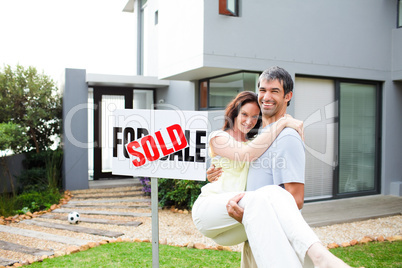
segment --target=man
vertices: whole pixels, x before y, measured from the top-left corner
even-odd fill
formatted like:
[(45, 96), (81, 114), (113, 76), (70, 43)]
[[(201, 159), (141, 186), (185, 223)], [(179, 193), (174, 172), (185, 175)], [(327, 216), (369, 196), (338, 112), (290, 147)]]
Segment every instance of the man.
[[(300, 267), (304, 261), (304, 266), (313, 267), (313, 260), (315, 266), (332, 268), (349, 267), (341, 260), (333, 255), (319, 242), (318, 238), (302, 218), (294, 204), (294, 200), (299, 209), (303, 208), (304, 198), (304, 179), (305, 161), (304, 144), (299, 134), (293, 129), (285, 128), (278, 136), (275, 141), (266, 152), (250, 165), (247, 184), (247, 192), (235, 196), (228, 201), (227, 210), (229, 215), (244, 225), (247, 237), (251, 244), (245, 243), (242, 256), (242, 267), (257, 267), (253, 254), (262, 267)], [(260, 75), (258, 86), (258, 99), (261, 110), (263, 129), (283, 117), (293, 95), (293, 80), (287, 71), (278, 67), (273, 67), (266, 70)], [(213, 181), (213, 168), (207, 172), (209, 181)], [(274, 187), (267, 185), (279, 185), (286, 189), (289, 193)], [(253, 251), (251, 255), (250, 246)], [(308, 253), (309, 258), (305, 258)]]
[[(293, 195), (299, 209), (303, 208), (304, 198), (304, 181), (305, 161), (304, 144), (299, 134), (293, 129), (287, 128), (283, 130), (274, 143), (260, 158), (253, 162), (250, 166), (247, 183), (247, 191), (253, 191), (267, 185), (280, 185)], [(262, 116), (262, 127), (264, 128), (275, 122), (285, 115), (291, 99), (293, 95), (293, 81), (289, 73), (284, 69), (277, 67), (271, 67), (263, 72), (259, 78), (258, 89), (258, 98)], [(230, 216), (242, 223), (244, 209), (237, 204), (244, 195), (237, 195), (231, 199), (228, 203), (227, 209)], [(242, 255), (242, 267), (257, 267), (248, 243), (246, 241)], [(220, 169), (215, 170), (211, 168), (207, 171), (209, 181), (215, 181), (219, 175)]]
[[(251, 244), (245, 243), (242, 256), (242, 267), (257, 267), (255, 259), (264, 267), (301, 267), (302, 263), (306, 266), (313, 267), (312, 260), (315, 266), (332, 268), (349, 267), (341, 260), (333, 255), (319, 242), (318, 238), (302, 218), (294, 204), (294, 200), (299, 209), (303, 208), (304, 198), (304, 179), (305, 161), (304, 144), (299, 134), (293, 129), (285, 128), (278, 136), (275, 141), (266, 152), (250, 165), (247, 184), (247, 192), (235, 196), (228, 201), (227, 210), (229, 215), (244, 225), (247, 237)], [(258, 99), (262, 114), (262, 121), (263, 129), (283, 117), (293, 95), (293, 80), (287, 71), (278, 67), (273, 67), (264, 71), (259, 78), (258, 88)], [(209, 181), (213, 181), (213, 167), (207, 172)], [(279, 189), (268, 185), (278, 185), (284, 187), (288, 192)], [(308, 253), (309, 258), (305, 258)], [(252, 255), (250, 246), (253, 251)]]

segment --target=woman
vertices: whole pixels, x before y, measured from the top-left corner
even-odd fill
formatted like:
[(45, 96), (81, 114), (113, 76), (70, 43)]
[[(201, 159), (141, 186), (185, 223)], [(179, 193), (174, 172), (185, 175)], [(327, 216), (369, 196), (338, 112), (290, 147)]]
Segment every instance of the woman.
[[(209, 151), (213, 164), (224, 171), (218, 181), (204, 186), (199, 197), (194, 204), (192, 212), (193, 220), (198, 230), (206, 236), (213, 239), (217, 243), (221, 245), (234, 245), (244, 242), (254, 234), (258, 235), (258, 230), (243, 225), (228, 215), (226, 208), (229, 199), (235, 195), (244, 192), (247, 178), (249, 163), (265, 152), (282, 130), (286, 127), (295, 128), (303, 138), (302, 122), (287, 116), (279, 120), (255, 138), (250, 140), (259, 128), (259, 118), (260, 110), (256, 93), (250, 92), (241, 92), (227, 107), (225, 114), (225, 122), (223, 130), (212, 132), (209, 141)], [(261, 216), (270, 216), (262, 221), (257, 212), (256, 217), (263, 223), (275, 221), (277, 225), (271, 225), (272, 232), (282, 232), (284, 238), (279, 241), (275, 241), (286, 253), (285, 258), (275, 262), (270, 260), (270, 264), (291, 265), (286, 267), (300, 267), (304, 261), (305, 253), (309, 251), (314, 264), (323, 267), (342, 267), (337, 258), (322, 251), (324, 247), (320, 244), (316, 245), (319, 240), (305, 222), (300, 213), (292, 196), (285, 190), (277, 186), (266, 186), (263, 193), (261, 191), (247, 192), (243, 199), (247, 201), (250, 196), (260, 196), (264, 199), (268, 191), (269, 200), (264, 202), (269, 203), (269, 208), (261, 208)], [(256, 257), (256, 261), (262, 266), (266, 265), (264, 258)], [(337, 266), (325, 266), (324, 263), (336, 263)], [(303, 244), (302, 249), (295, 249), (299, 244)], [(261, 254), (270, 255), (263, 250)], [(257, 228), (265, 228), (264, 225)], [(259, 237), (254, 238), (257, 242)], [(260, 239), (270, 239), (265, 237)]]

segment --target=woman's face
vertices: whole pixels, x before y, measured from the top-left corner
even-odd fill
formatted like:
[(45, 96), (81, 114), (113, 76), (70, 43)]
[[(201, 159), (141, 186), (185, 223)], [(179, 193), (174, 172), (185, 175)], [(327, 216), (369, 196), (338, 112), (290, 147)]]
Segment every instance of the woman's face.
[(245, 134), (247, 134), (256, 124), (259, 116), (260, 110), (260, 109), (257, 103), (246, 103), (246, 104), (242, 106), (237, 117), (235, 119), (234, 126), (234, 130), (236, 131), (238, 130)]

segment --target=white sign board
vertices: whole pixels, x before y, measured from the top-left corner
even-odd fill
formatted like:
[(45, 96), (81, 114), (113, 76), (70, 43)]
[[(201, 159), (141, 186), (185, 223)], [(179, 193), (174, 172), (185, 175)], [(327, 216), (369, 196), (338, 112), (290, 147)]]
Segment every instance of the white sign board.
[(159, 110), (145, 110), (126, 109), (114, 111), (113, 142), (113, 151), (112, 174), (121, 175), (179, 179), (196, 180), (205, 180), (207, 165), (206, 167), (208, 144), (208, 113), (197, 111)]

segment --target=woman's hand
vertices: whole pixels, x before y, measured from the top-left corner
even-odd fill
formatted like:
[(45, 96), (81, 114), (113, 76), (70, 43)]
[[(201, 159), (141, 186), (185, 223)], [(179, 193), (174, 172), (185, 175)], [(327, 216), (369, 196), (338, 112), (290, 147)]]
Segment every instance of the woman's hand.
[(233, 218), (239, 222), (242, 223), (243, 216), (244, 212), (244, 209), (238, 205), (238, 202), (244, 197), (245, 193), (242, 193), (238, 194), (229, 200), (226, 206), (227, 210), (229, 216)]
[(217, 168), (213, 165), (211, 165), (209, 169), (207, 171), (207, 177), (208, 181), (212, 183), (213, 182), (217, 181), (220, 176), (221, 176), (222, 172), (223, 172), (221, 167)]
[(289, 127), (294, 129), (298, 132), (304, 142), (304, 130), (303, 121), (295, 119), (290, 115), (289, 114), (285, 114), (285, 116), (279, 120), (284, 120), (285, 126), (285, 127)]

